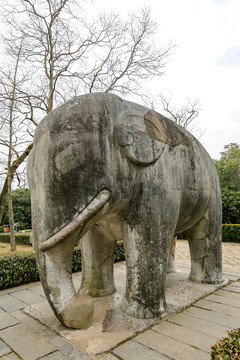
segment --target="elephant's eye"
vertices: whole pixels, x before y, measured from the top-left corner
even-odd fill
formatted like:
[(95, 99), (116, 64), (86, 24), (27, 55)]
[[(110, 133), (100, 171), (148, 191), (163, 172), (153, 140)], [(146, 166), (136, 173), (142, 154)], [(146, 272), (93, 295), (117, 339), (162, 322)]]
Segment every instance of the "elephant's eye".
[(59, 170), (62, 174), (66, 174), (68, 173), (79, 165), (79, 161), (78, 146), (74, 145), (75, 144), (70, 144), (63, 150), (59, 153), (57, 155), (55, 159), (55, 165), (58, 171)]

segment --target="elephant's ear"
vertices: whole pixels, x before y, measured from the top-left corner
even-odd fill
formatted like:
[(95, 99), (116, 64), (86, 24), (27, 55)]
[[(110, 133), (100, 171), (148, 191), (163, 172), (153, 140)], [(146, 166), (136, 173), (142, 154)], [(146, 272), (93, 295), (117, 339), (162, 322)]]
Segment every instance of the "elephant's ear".
[(148, 165), (154, 163), (160, 156), (164, 148), (165, 144), (151, 137), (149, 133), (145, 130), (145, 131), (140, 130), (133, 126), (119, 125), (115, 127), (115, 134), (116, 138), (124, 153), (128, 160), (135, 164), (144, 165)]

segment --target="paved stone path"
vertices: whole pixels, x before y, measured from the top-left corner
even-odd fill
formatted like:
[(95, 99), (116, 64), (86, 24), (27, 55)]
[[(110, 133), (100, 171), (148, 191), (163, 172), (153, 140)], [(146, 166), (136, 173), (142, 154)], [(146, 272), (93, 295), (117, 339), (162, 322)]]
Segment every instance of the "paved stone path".
[[(222, 337), (227, 335), (228, 330), (240, 327), (240, 244), (223, 243), (223, 264), (224, 274), (232, 283), (210, 295), (198, 301), (192, 306), (180, 313), (168, 316), (149, 329), (117, 347), (109, 353), (94, 358), (94, 359), (109, 360), (119, 359), (126, 360), (190, 360), (194, 359), (199, 360), (210, 359), (211, 346)], [(35, 283), (0, 291), (0, 360), (78, 360), (85, 360), (92, 359), (59, 335), (37, 321), (23, 313), (24, 307), (43, 301), (44, 295), (40, 283)], [(178, 241), (176, 260), (178, 267), (190, 267), (188, 246), (186, 241)]]

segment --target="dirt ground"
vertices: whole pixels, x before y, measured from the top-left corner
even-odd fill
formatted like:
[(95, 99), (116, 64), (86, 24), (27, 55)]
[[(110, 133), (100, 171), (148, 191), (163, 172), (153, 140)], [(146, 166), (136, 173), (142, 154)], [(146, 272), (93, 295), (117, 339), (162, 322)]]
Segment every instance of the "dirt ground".
[(33, 252), (33, 247), (28, 245), (21, 245), (17, 244), (16, 246), (17, 250), (13, 252), (10, 251), (10, 245), (11, 244), (7, 243), (0, 242), (0, 255), (17, 254), (19, 254), (27, 252)]

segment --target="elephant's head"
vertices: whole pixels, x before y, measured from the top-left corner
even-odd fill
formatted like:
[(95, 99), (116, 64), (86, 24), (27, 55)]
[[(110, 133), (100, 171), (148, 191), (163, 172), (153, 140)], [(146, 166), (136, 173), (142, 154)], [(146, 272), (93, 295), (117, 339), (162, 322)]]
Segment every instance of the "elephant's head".
[[(31, 194), (32, 206), (33, 239), (41, 280), (48, 299), (56, 315), (67, 327), (83, 327), (89, 325), (92, 309), (80, 311), (76, 310), (72, 317), (72, 309), (78, 307), (79, 301), (72, 283), (71, 268), (72, 255), (75, 244), (88, 230), (92, 225), (118, 204), (118, 209), (125, 205), (131, 200), (138, 166), (149, 166), (157, 161), (169, 141), (168, 130), (164, 117), (141, 106), (124, 101), (115, 95), (98, 93), (86, 95), (75, 98), (61, 106), (46, 116), (38, 126), (34, 139), (34, 145), (28, 160), (28, 177)], [(81, 318), (83, 314), (87, 314), (85, 323)], [(178, 143), (182, 140), (176, 137)]]

